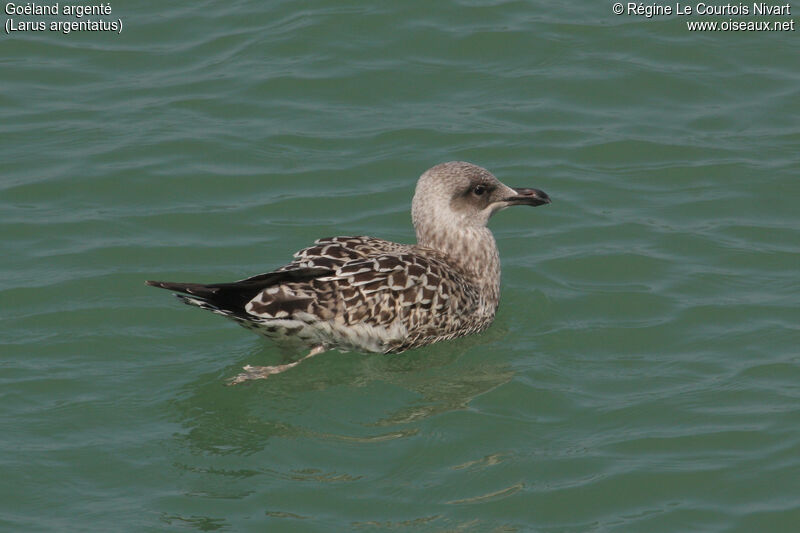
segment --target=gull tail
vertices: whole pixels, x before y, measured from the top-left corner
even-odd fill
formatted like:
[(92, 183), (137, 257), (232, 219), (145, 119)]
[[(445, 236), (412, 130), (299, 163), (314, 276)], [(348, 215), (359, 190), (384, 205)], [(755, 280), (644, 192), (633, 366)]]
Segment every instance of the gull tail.
[(245, 318), (248, 314), (245, 310), (245, 305), (264, 289), (281, 283), (290, 282), (307, 281), (323, 276), (333, 274), (332, 270), (325, 268), (300, 268), (263, 274), (232, 283), (204, 284), (158, 281), (147, 280), (146, 285), (173, 291), (185, 303), (225, 315)]

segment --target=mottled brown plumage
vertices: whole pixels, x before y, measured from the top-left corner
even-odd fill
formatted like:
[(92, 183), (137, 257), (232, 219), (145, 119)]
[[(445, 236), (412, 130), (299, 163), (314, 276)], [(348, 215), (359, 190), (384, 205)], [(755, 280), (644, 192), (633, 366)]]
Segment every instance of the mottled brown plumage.
[[(491, 321), (490, 315), (479, 321), (474, 320), (474, 313), (483, 306), (493, 307), (491, 302), (482, 302), (482, 296), (444, 254), (432, 249), (414, 245), (403, 245), (370, 237), (358, 236), (320, 239), (312, 246), (297, 253), (295, 261), (279, 270), (288, 271), (321, 267), (331, 269), (330, 273), (307, 281), (289, 282), (261, 292), (246, 305), (245, 309), (249, 314), (263, 319), (292, 318), (310, 324), (322, 320), (330, 322), (330, 330), (340, 332), (340, 338), (329, 347), (350, 350), (392, 353), (485, 329)], [(353, 328), (363, 329), (368, 336), (356, 334), (348, 335), (345, 330)], [(312, 342), (316, 339), (325, 345), (324, 339), (308, 338)]]
[[(468, 163), (452, 162), (435, 166), (420, 177), (412, 204), (412, 215), (418, 239), (418, 244), (406, 245), (366, 236), (324, 238), (296, 253), (292, 262), (274, 271), (232, 283), (204, 285), (163, 282), (146, 282), (151, 285), (175, 291), (186, 302), (232, 318), (244, 326), (283, 344), (308, 347), (313, 350), (307, 357), (331, 349), (389, 353), (396, 353), (435, 342), (482, 331), (492, 323), (499, 300), (500, 265), (495, 241), (486, 224), (493, 213), (510, 205), (539, 205), (550, 202), (548, 196), (537, 189), (512, 189), (502, 184), (489, 171)], [(235, 378), (234, 382), (268, 376), (294, 366), (297, 362), (273, 367), (246, 367), (247, 372)]]

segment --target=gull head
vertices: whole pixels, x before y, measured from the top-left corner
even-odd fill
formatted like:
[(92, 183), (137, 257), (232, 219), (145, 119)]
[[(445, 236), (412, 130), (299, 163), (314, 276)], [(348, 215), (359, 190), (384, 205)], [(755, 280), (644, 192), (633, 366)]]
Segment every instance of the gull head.
[(518, 205), (537, 206), (550, 203), (550, 197), (542, 190), (531, 188), (512, 188), (502, 183), (486, 169), (467, 162), (454, 161), (440, 164), (428, 169), (418, 180), (412, 203), (412, 218), (419, 237), (433, 229), (431, 225), (448, 227), (473, 228), (485, 227), (493, 214), (507, 207)]

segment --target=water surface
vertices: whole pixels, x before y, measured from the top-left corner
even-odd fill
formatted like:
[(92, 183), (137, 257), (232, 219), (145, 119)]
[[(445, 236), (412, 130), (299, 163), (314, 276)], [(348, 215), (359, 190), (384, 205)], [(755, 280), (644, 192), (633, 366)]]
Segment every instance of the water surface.
[[(347, 531), (793, 531), (800, 522), (800, 333), (798, 329), (800, 84), (795, 33), (687, 32), (683, 17), (616, 17), (603, 2), (408, 2), (384, 5), (356, 2), (112, 3), (123, 33), (38, 33), (2, 35), (0, 65), (0, 249), (0, 425), (0, 529), (11, 531)], [(541, 187), (555, 200), (545, 208), (502, 212), (492, 222), (503, 262), (503, 298), (495, 325), (485, 334), (396, 355), (325, 354), (273, 379), (240, 387), (222, 386), (244, 364), (276, 364), (282, 353), (241, 328), (142, 285), (145, 278), (208, 282), (238, 279), (279, 266), (319, 236), (365, 234), (411, 243), (410, 202), (417, 175), (436, 163), (456, 159), (480, 163), (510, 185)]]

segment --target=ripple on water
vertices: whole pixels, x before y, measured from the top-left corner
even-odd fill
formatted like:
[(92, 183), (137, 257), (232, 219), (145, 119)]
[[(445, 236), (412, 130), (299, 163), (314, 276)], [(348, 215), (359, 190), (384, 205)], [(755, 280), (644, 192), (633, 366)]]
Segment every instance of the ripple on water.
[[(532, 6), (513, 2), (361, 5), (307, 5), (237, 2), (125, 7), (122, 36), (33, 34), (5, 39), (0, 97), (0, 227), (0, 336), (2, 349), (4, 516), (12, 529), (95, 529), (172, 527), (239, 530), (264, 522), (276, 529), (593, 530), (790, 530), (797, 522), (798, 421), (797, 292), (797, 89), (796, 45), (784, 36), (690, 34), (677, 19), (608, 18), (607, 7)], [(217, 317), (190, 310), (141, 283), (157, 276), (213, 281), (247, 276), (282, 264), (293, 251), (324, 235), (369, 233), (406, 242), (414, 238), (407, 212), (416, 176), (433, 164), (456, 158), (483, 164), (509, 184), (544, 188), (555, 200), (547, 209), (503, 211), (492, 222), (504, 266), (502, 303), (495, 325), (483, 335), (391, 357), (328, 353), (279, 378), (241, 388), (221, 385), (245, 364), (275, 364), (283, 354)]]

